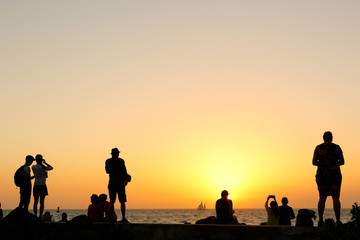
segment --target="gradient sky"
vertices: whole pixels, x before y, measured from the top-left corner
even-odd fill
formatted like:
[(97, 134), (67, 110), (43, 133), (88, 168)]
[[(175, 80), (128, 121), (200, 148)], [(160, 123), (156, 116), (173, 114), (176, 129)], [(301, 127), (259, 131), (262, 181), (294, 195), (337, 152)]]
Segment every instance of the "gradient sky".
[[(211, 209), (224, 189), (228, 190), (236, 208), (262, 208), (268, 194), (289, 198), (289, 205), (296, 208), (316, 208), (318, 196), (315, 180), (316, 167), (312, 166), (312, 157), (315, 146), (321, 143), (323, 131), (333, 131), (334, 141), (344, 150), (345, 164), (342, 168), (343, 180), (341, 199), (343, 207), (349, 207), (360, 198), (359, 178), (360, 150), (356, 142), (360, 132), (359, 90), (360, 60), (359, 1), (282, 1), (278, 0), (224, 1), (201, 0), (147, 1), (66, 1), (5, 1), (0, 1), (0, 78), (1, 148), (0, 201), (4, 210), (16, 207), (19, 201), (19, 190), (14, 185), (13, 176), (16, 169), (23, 164), (26, 156), (40, 153), (54, 167), (47, 180), (49, 195), (46, 199), (45, 208), (87, 208), (92, 193), (107, 193), (108, 178), (104, 168), (106, 159), (110, 157), (111, 148), (118, 147), (133, 181), (127, 186), (128, 208), (195, 208), (203, 200)], [(331, 208), (332, 200), (328, 199), (327, 206)]]

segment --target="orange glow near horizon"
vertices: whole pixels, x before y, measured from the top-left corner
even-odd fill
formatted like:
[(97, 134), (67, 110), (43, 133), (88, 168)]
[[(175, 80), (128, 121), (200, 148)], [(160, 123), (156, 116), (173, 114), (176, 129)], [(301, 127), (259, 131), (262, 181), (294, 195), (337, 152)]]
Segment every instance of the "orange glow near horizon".
[[(87, 208), (90, 203), (89, 198), (93, 193), (107, 193), (108, 176), (105, 172), (105, 163), (113, 147), (119, 147), (132, 181), (126, 188), (128, 200), (127, 207), (131, 209), (152, 208), (196, 208), (202, 200), (209, 208), (213, 208), (223, 189), (228, 190), (235, 208), (263, 208), (268, 194), (276, 195), (278, 201), (285, 196), (289, 198), (289, 205), (295, 208), (317, 208), (318, 194), (315, 181), (316, 167), (312, 166), (312, 156), (315, 146), (321, 143), (323, 131), (331, 130), (335, 141), (344, 151), (345, 165), (341, 167), (343, 175), (341, 202), (343, 207), (349, 207), (359, 199), (360, 191), (357, 185), (360, 153), (356, 139), (360, 132), (359, 93), (358, 42), (360, 34), (357, 30), (358, 6), (350, 4), (314, 2), (302, 1), (282, 1), (276, 4), (272, 1), (233, 1), (223, 4), (212, 1), (181, 1), (175, 0), (158, 3), (125, 1), (95, 2), (87, 4), (64, 1), (18, 4), (12, 1), (1, 3), (0, 13), (3, 21), (2, 60), (0, 105), (1, 119), (0, 157), (2, 161), (0, 179), (1, 204), (4, 209), (16, 208), (19, 200), (19, 190), (14, 185), (13, 176), (16, 169), (23, 164), (26, 156), (40, 153), (54, 167), (47, 180), (49, 194), (45, 201), (45, 208)], [(332, 200), (328, 199), (326, 207), (331, 207)]]

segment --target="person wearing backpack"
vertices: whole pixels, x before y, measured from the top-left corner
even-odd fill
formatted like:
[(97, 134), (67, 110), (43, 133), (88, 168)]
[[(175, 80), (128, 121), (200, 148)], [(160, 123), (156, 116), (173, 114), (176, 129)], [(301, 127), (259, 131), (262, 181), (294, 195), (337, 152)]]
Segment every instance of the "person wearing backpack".
[(15, 174), (15, 184), (20, 187), (20, 199), (19, 206), (17, 207), (27, 210), (30, 202), (31, 196), (31, 188), (32, 190), (31, 180), (35, 177), (30, 175), (31, 172), (30, 167), (34, 160), (35, 160), (33, 156), (29, 155), (25, 157), (25, 164), (19, 168)]

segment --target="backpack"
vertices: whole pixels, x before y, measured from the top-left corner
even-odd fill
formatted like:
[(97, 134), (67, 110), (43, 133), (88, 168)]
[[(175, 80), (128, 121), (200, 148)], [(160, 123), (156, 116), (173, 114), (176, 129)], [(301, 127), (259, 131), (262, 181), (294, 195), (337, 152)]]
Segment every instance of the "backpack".
[(22, 186), (25, 181), (24, 166), (24, 165), (20, 167), (16, 170), (16, 171), (14, 175), (14, 182), (17, 187), (18, 187)]

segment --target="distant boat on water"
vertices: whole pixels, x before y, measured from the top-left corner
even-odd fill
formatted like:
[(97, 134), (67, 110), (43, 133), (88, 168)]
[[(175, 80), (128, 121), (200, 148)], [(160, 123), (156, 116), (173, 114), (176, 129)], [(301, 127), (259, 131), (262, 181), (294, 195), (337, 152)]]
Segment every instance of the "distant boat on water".
[(206, 210), (206, 204), (204, 203), (203, 205), (203, 202), (201, 202), (197, 209), (200, 210)]

